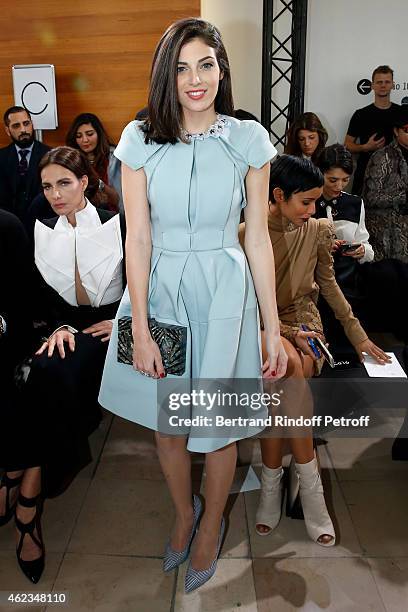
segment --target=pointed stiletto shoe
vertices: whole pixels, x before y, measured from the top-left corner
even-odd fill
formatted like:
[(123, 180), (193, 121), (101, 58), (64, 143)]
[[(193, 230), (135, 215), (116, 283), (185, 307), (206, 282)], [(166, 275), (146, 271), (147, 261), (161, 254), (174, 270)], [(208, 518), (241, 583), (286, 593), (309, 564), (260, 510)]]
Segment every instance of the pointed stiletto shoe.
[[(45, 553), (41, 530), (39, 501), (40, 495), (32, 498), (27, 498), (20, 493), (18, 499), (18, 504), (24, 507), (29, 508), (36, 507), (36, 512), (33, 518), (27, 523), (23, 523), (15, 514), (15, 523), (17, 528), (20, 533), (20, 537), (16, 551), (17, 559), (21, 570), (30, 581), (35, 584), (39, 581), (43, 572), (45, 564)], [(22, 549), (25, 536), (29, 536), (32, 540), (41, 550), (41, 555), (37, 559), (28, 561), (21, 558)], [(36, 528), (38, 537), (33, 533)]]
[(219, 556), (225, 533), (225, 520), (223, 516), (221, 523), (216, 555), (210, 566), (206, 569), (202, 570), (195, 570), (192, 566), (191, 560), (190, 560), (185, 577), (185, 592), (189, 593), (206, 583), (215, 573)]
[[(299, 476), (300, 495), (306, 528), (310, 538), (318, 544), (325, 547), (334, 546), (336, 539), (334, 528), (328, 512), (324, 497), (323, 487), (318, 469), (316, 458), (305, 464), (300, 464), (296, 463), (296, 470)], [(325, 536), (331, 539), (325, 542), (321, 538)]]
[(6, 488), (5, 507), (5, 514), (0, 516), (0, 527), (8, 523), (12, 517), (17, 503), (17, 497), (13, 504), (11, 504), (11, 490), (16, 487), (20, 485), (22, 480), (22, 475), (15, 478), (8, 477), (7, 473), (4, 473), (1, 478), (0, 483), (0, 490), (4, 487)]
[[(261, 536), (267, 536), (276, 528), (279, 523), (281, 517), (283, 482), (283, 476), (284, 472), (282, 466), (278, 468), (272, 468), (262, 465), (261, 482), (261, 492), (260, 499), (256, 515), (255, 526), (256, 533)], [(268, 531), (263, 532), (257, 528), (261, 525), (267, 527)]]
[(185, 548), (181, 551), (176, 551), (171, 548), (170, 539), (166, 546), (163, 558), (163, 571), (168, 573), (183, 563), (187, 558), (189, 554), (192, 541), (194, 536), (202, 514), (202, 504), (200, 498), (193, 494), (193, 523), (191, 532)]

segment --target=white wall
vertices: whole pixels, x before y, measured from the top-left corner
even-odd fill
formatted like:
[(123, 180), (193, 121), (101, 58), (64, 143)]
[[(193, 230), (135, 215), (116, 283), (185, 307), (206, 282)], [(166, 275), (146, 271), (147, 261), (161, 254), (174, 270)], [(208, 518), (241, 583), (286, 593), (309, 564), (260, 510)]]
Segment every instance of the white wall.
[(262, 41), (263, 0), (201, 0), (201, 16), (215, 25), (220, 29), (230, 62), (232, 77), (235, 107), (244, 109), (255, 114), (260, 120), (261, 108)]
[(373, 93), (363, 96), (357, 92), (356, 85), (360, 79), (371, 78), (372, 71), (377, 65), (388, 64), (394, 69), (394, 80), (401, 88), (393, 92), (392, 100), (401, 104), (402, 97), (408, 96), (408, 45), (407, 38), (408, 0), (309, 0), (307, 44), (305, 111), (315, 111), (329, 131), (329, 142), (343, 141), (353, 111), (371, 103), (373, 99)]
[[(408, 96), (408, 0), (309, 0), (306, 69), (305, 110), (317, 113), (329, 131), (329, 142), (343, 141), (350, 117), (354, 110), (372, 102), (372, 94), (365, 96), (357, 93), (356, 84), (362, 78), (370, 78), (373, 68), (381, 64), (388, 64), (395, 69), (395, 80), (401, 88), (393, 93), (392, 99), (399, 103), (404, 96)], [(245, 108), (260, 118), (261, 100), (262, 30), (263, 0), (201, 0), (201, 12), (203, 17), (216, 25), (221, 31), (230, 58), (236, 107)], [(278, 7), (282, 8), (281, 0), (275, 0)]]

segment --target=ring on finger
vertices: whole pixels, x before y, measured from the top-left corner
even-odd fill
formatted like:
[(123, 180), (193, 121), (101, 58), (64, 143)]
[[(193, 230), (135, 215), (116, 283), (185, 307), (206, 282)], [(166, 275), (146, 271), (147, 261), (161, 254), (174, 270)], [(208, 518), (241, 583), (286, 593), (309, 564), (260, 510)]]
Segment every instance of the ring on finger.
[(152, 375), (147, 372), (140, 370), (137, 371), (144, 376), (148, 377), (152, 377)]

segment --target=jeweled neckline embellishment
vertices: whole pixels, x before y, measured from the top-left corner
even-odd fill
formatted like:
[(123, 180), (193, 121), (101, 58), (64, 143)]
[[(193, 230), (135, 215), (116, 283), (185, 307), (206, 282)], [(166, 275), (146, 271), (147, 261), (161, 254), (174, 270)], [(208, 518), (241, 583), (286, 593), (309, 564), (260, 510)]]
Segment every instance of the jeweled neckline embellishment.
[(189, 141), (194, 140), (203, 140), (212, 137), (217, 138), (222, 135), (225, 129), (230, 126), (230, 121), (225, 117), (217, 113), (217, 118), (216, 122), (209, 127), (205, 132), (195, 133), (192, 134), (183, 129), (183, 134), (185, 138)]

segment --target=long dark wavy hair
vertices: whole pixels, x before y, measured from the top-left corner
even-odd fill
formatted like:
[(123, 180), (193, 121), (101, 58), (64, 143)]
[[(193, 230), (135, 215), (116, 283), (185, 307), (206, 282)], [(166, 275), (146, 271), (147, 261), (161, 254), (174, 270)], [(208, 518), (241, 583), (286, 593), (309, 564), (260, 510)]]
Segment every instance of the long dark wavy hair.
[(176, 143), (177, 139), (185, 140), (182, 130), (182, 113), (178, 98), (177, 85), (177, 65), (182, 46), (193, 39), (198, 38), (202, 39), (206, 44), (214, 49), (217, 61), (223, 76), (219, 83), (218, 91), (215, 100), (215, 111), (222, 114), (233, 115), (233, 103), (230, 68), (226, 51), (219, 30), (207, 21), (197, 18), (186, 18), (173, 23), (164, 33), (157, 46), (154, 54), (151, 72), (148, 102), (148, 117), (145, 122), (144, 129), (146, 136), (146, 142), (154, 141), (160, 143)]
[(49, 165), (54, 164), (61, 166), (69, 170), (80, 180), (83, 176), (88, 176), (88, 185), (84, 195), (96, 205), (98, 204), (97, 199), (99, 191), (99, 178), (85, 155), (79, 149), (66, 146), (61, 146), (52, 149), (43, 156), (39, 164), (39, 172)]
[(105, 174), (109, 162), (110, 152), (110, 147), (112, 144), (109, 139), (106, 131), (102, 123), (98, 117), (91, 113), (80, 113), (73, 121), (66, 135), (66, 145), (75, 149), (81, 150), (76, 140), (76, 135), (80, 126), (87, 124), (91, 124), (97, 134), (98, 138), (97, 146), (93, 153), (95, 157), (93, 165), (98, 175), (101, 176)]
[(327, 143), (328, 134), (317, 115), (311, 112), (306, 112), (297, 117), (288, 130), (286, 136), (285, 154), (293, 155), (298, 157), (302, 156), (302, 151), (298, 139), (298, 134), (300, 130), (306, 130), (318, 133), (319, 142), (317, 147), (311, 158), (314, 164)]

